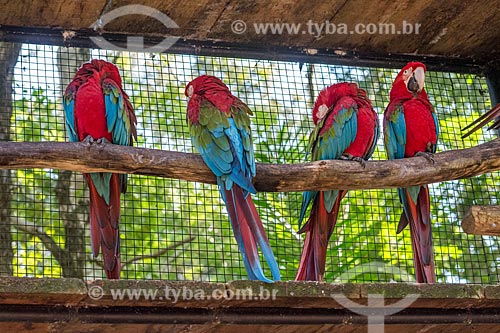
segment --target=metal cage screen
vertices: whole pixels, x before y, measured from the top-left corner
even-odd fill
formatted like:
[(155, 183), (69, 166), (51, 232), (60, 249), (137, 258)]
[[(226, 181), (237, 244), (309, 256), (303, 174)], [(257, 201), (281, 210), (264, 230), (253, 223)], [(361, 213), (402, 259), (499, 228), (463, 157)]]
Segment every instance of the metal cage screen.
[[(166, 54), (124, 53), (102, 50), (23, 44), (13, 75), (13, 106), (10, 137), (12, 141), (66, 141), (61, 100), (62, 90), (83, 61), (98, 57), (113, 62), (119, 67), (124, 81), (124, 90), (130, 95), (138, 120), (138, 147), (193, 152), (185, 120), (186, 100), (184, 86), (196, 76), (206, 73), (220, 77), (253, 111), (252, 128), (257, 162), (276, 163), (304, 163), (308, 137), (312, 128), (311, 113), (313, 100), (322, 88), (340, 81), (354, 81), (367, 92), (380, 116), (388, 102), (389, 90), (397, 71), (392, 69), (343, 66), (232, 58)], [(215, 186), (172, 179), (131, 175), (128, 184), (128, 191), (122, 198), (120, 229), (123, 279), (195, 280), (220, 282), (247, 278), (225, 209)], [(14, 276), (104, 278), (99, 259), (91, 257), (88, 225), (88, 191), (80, 174), (48, 169), (28, 169), (10, 171), (10, 202), (0, 203), (9, 206), (14, 257), (13, 272)], [(338, 223), (330, 240), (325, 281), (361, 282), (413, 281), (413, 264), (409, 230), (396, 236), (396, 227), (402, 209), (394, 189), (351, 191), (343, 201)], [(496, 237), (466, 235), (459, 225), (470, 204), (499, 204), (500, 173), (496, 172), (469, 179), (431, 184), (432, 217), (436, 271), (438, 282), (498, 284), (500, 255), (499, 242)], [(470, 147), (494, 138), (494, 134), (484, 130), (464, 140), (460, 137), (462, 127), (490, 108), (491, 104), (484, 76), (432, 71), (427, 74), (426, 88), (438, 116), (441, 130), (438, 151)], [(302, 236), (296, 233), (302, 193), (258, 193), (254, 198), (285, 281), (295, 277), (302, 246)], [(52, 253), (54, 249), (67, 250), (70, 243), (83, 236), (84, 245), (79, 253), (69, 254), (74, 264), (82, 269), (76, 272), (64, 268)], [(381, 139), (372, 159), (381, 160), (386, 158)], [(369, 263), (387, 263), (386, 269), (373, 270)], [(71, 234), (64, 228), (72, 224)]]

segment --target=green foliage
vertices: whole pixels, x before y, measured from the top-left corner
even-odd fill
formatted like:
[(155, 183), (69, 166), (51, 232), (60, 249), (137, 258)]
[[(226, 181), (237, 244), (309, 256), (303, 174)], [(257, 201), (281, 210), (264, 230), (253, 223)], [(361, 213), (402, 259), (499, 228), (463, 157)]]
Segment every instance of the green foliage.
[[(134, 54), (94, 51), (94, 55), (113, 60), (121, 69), (125, 87), (135, 108), (138, 121), (138, 146), (159, 149), (193, 152), (185, 117), (187, 99), (184, 94), (184, 86), (192, 79), (201, 74), (214, 74), (227, 83), (232, 92), (248, 104), (253, 111), (252, 126), (256, 160), (265, 163), (295, 163), (310, 160), (305, 151), (312, 126), (310, 118), (312, 106), (308, 93), (312, 89), (315, 96), (327, 85), (342, 81), (355, 81), (366, 90), (379, 114), (383, 113), (396, 70), (314, 65), (313, 87), (309, 86), (306, 70), (293, 63), (195, 56)], [(126, 263), (122, 273), (122, 278), (223, 281), (247, 278), (225, 210), (215, 186), (169, 179), (131, 175), (127, 192), (122, 199), (121, 238), (122, 262)], [(350, 191), (342, 204), (338, 224), (331, 239), (325, 281), (344, 280), (344, 274), (366, 263), (381, 261), (400, 269), (389, 273), (361, 270), (354, 281), (411, 281), (413, 274), (412, 252), (408, 229), (396, 236), (396, 226), (402, 210), (395, 190)], [(474, 178), (431, 185), (432, 214), (438, 282), (498, 283), (497, 262), (500, 255), (498, 240), (493, 237), (468, 236), (461, 231), (460, 222), (467, 208), (473, 204), (499, 204), (499, 172)], [(464, 141), (459, 129), (490, 107), (483, 78), (465, 74), (430, 72), (427, 89), (439, 117), (441, 133), (438, 151), (470, 147), (491, 138), (492, 134), (480, 133)], [(61, 212), (56, 199), (57, 172), (37, 169), (15, 171), (12, 209), (14, 220), (33, 223), (42, 228), (64, 249), (67, 240), (61, 220)], [(297, 221), (302, 197), (301, 193), (258, 193), (254, 198), (285, 280), (294, 278), (300, 256), (303, 236), (297, 234)], [(16, 141), (65, 141), (64, 122), (59, 100), (40, 87), (33, 87), (30, 94), (14, 100), (13, 129)], [(18, 230), (14, 236), (16, 258), (14, 263), (17, 276), (61, 276), (61, 267), (39, 239)], [(75, 201), (86, 209), (88, 193), (81, 177), (76, 177), (72, 184)], [(88, 245), (86, 269), (87, 278), (103, 277), (102, 269), (92, 260)], [(373, 157), (377, 160), (386, 158), (381, 138)], [(190, 238), (194, 239), (170, 250), (172, 245)], [(83, 214), (86, 229), (88, 216)]]

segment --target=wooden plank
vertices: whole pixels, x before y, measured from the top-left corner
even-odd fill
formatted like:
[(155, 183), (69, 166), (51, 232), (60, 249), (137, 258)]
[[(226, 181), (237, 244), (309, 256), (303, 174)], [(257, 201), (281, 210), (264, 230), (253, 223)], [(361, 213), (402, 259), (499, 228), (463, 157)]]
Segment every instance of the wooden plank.
[(0, 24), (5, 25), (43, 27), (58, 27), (78, 29), (83, 28), (88, 28), (99, 16), (107, 0), (77, 1), (79, 0), (43, 0), (21, 1), (0, 0)]
[[(385, 306), (399, 302), (408, 295), (417, 295), (418, 299), (406, 308), (385, 317), (385, 332), (421, 331), (426, 332), (460, 331), (491, 332), (500, 332), (500, 318), (497, 311), (500, 303), (500, 286), (490, 286), (455, 284), (417, 284), (405, 283), (335, 284), (312, 282), (282, 282), (271, 284), (255, 281), (236, 281), (225, 283), (136, 280), (98, 280), (85, 283), (76, 279), (0, 278), (0, 332), (7, 332), (115, 332), (119, 333), (144, 332), (272, 332), (276, 333), (339, 332), (343, 333), (366, 332), (366, 317), (338, 306), (331, 295), (342, 294), (364, 307), (372, 294), (383, 295)], [(116, 297), (117, 290), (142, 290), (159, 291), (155, 299), (140, 297)], [(179, 298), (175, 303), (165, 299), (167, 286), (171, 295), (178, 292)], [(214, 299), (213, 290), (226, 291), (226, 297)], [(230, 292), (242, 292), (239, 299), (230, 299)], [(266, 293), (276, 296), (272, 301), (259, 297)], [(102, 298), (96, 299), (95, 288), (102, 288)], [(202, 297), (190, 291), (206, 293)]]
[(469, 234), (484, 235), (500, 236), (500, 205), (498, 206), (471, 206), (467, 212), (462, 223), (462, 227), (465, 232)]
[[(270, 332), (281, 333), (332, 332), (366, 332), (367, 317), (354, 311), (360, 307), (345, 309), (336, 302), (333, 295), (342, 294), (361, 306), (365, 306), (373, 295), (383, 295), (385, 307), (398, 303), (409, 295), (415, 295), (419, 298), (405, 309), (398, 309), (385, 317), (385, 332), (420, 331), (424, 332), (463, 331), (486, 332), (498, 332), (500, 320), (497, 309), (500, 301), (500, 286), (489, 286), (458, 284), (417, 284), (405, 283), (335, 284), (312, 282), (281, 282), (269, 284), (257, 281), (237, 281), (222, 283), (138, 280), (102, 280), (90, 281), (86, 284), (79, 280), (62, 278), (58, 279), (12, 278), (0, 278), (0, 332), (107, 332), (119, 333), (144, 332)], [(135, 296), (115, 297), (119, 291), (136, 290)], [(136, 293), (140, 290), (147, 291), (158, 291), (155, 299)], [(176, 293), (180, 296), (175, 302), (165, 299), (167, 287), (170, 295)], [(227, 292), (224, 297), (213, 298), (213, 291)], [(102, 298), (93, 291), (102, 287)], [(237, 300), (231, 292), (242, 292)], [(271, 302), (267, 296), (263, 297), (267, 293), (274, 296)]]
[[(150, 17), (138, 13), (118, 18), (106, 25), (104, 30), (112, 32), (119, 31), (133, 31), (139, 34), (170, 34), (187, 38), (191, 38), (204, 39), (221, 14), (225, 9), (225, 1), (220, 1), (200, 0), (189, 2), (182, 0), (165, 1), (159, 0), (145, 0), (134, 2), (134, 4), (141, 4), (158, 10), (170, 17), (180, 28), (168, 29), (160, 22)], [(107, 7), (105, 13), (126, 5), (130, 4), (130, 0), (118, 0), (112, 2), (111, 6)]]
[[(251, 325), (237, 325), (219, 324), (215, 323), (203, 325), (179, 324), (166, 325), (154, 324), (130, 324), (126, 323), (102, 324), (92, 324), (76, 322), (36, 323), (24, 322), (20, 323), (0, 322), (0, 332), (7, 332), (25, 333), (42, 332), (73, 333), (77, 332), (122, 333), (149, 333), (156, 332), (183, 333), (187, 332), (192, 333), (262, 333), (266, 332), (275, 333), (329, 333), (333, 332), (344, 333), (367, 333), (366, 325), (352, 325), (348, 323), (341, 325), (261, 325), (257, 324)], [(389, 325), (385, 324), (384, 333), (416, 332), (435, 333), (449, 332), (472, 333), (500, 333), (500, 326), (497, 324), (485, 324), (479, 325), (457, 324), (439, 325), (431, 324), (409, 325), (405, 324)]]
[(86, 286), (82, 280), (70, 278), (61, 279), (55, 278), (46, 278), (42, 279), (32, 278), (0, 277), (0, 304), (59, 304), (76, 305), (88, 296), (88, 291)]
[[(452, 6), (440, 0), (402, 1), (379, 0), (375, 1), (353, 0), (327, 0), (319, 2), (305, 0), (293, 1), (286, 0), (274, 1), (244, 1), (238, 0), (216, 1), (203, 0), (187, 2), (182, 0), (165, 1), (157, 0), (142, 0), (133, 2), (157, 9), (167, 15), (179, 25), (180, 29), (167, 29), (160, 22), (139, 13), (118, 18), (105, 26), (106, 32), (140, 36), (160, 36), (164, 34), (172, 34), (195, 41), (219, 41), (257, 46), (265, 49), (272, 46), (304, 48), (341, 49), (357, 52), (365, 52), (370, 55), (409, 54), (470, 58), (484, 62), (497, 61), (500, 57), (500, 29), (500, 0), (489, 1), (473, 0), (465, 2), (455, 2)], [(108, 1), (104, 0), (79, 1), (53, 0), (11, 1), (0, 0), (0, 25), (10, 25), (26, 27), (61, 27), (65, 29), (87, 29), (101, 14), (131, 3), (127, 0)], [(304, 27), (310, 20), (321, 25), (327, 21), (337, 24), (348, 24), (350, 31), (357, 24), (395, 23), (398, 27), (403, 21), (421, 24), (419, 34), (398, 34), (372, 33), (358, 34), (324, 33), (318, 36), (302, 29), (297, 34), (257, 34), (252, 28), (253, 23), (299, 23)], [(231, 29), (231, 23), (235, 20), (243, 20), (248, 26), (247, 34), (235, 34)]]
[(331, 283), (283, 281), (270, 284), (258, 281), (241, 280), (224, 283), (214, 283), (194, 281), (122, 280), (94, 280), (85, 282), (78, 279), (64, 278), (34, 278), (0, 277), (0, 305), (26, 305), (89, 307), (107, 307), (112, 306), (146, 308), (198, 308), (202, 309), (237, 308), (252, 310), (257, 307), (270, 308), (293, 308), (297, 309), (312, 308), (343, 309), (340, 303), (335, 300), (336, 295), (342, 295), (361, 304), (366, 304), (366, 300), (373, 294), (382, 294), (386, 300), (395, 300), (402, 299), (409, 295), (417, 295), (416, 301), (408, 306), (412, 308), (435, 308), (461, 309), (473, 306), (479, 308), (489, 308), (500, 304), (500, 286), (492, 285), (458, 284), (376, 283)]

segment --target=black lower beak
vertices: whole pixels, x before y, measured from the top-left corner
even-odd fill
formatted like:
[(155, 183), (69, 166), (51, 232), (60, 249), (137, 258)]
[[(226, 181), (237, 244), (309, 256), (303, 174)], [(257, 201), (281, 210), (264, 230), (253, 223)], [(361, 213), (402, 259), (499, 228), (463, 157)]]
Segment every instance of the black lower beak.
[(414, 75), (412, 75), (409, 80), (407, 84), (407, 89), (412, 92), (415, 93), (417, 93), (420, 89), (419, 85), (416, 79), (415, 79)]

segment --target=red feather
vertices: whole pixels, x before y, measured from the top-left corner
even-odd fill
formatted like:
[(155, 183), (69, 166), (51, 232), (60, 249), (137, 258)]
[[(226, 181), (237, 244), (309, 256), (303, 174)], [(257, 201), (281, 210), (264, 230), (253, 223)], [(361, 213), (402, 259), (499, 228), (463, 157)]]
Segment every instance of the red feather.
[(99, 195), (89, 174), (84, 174), (84, 177), (89, 187), (90, 197), (90, 223), (92, 251), (94, 256), (98, 256), (100, 248), (102, 249), (104, 268), (109, 279), (119, 279), (120, 275), (120, 253), (119, 248), (120, 244), (119, 237), (118, 223), (120, 215), (120, 203), (121, 183), (118, 174), (112, 174), (110, 182), (110, 204), (108, 206), (103, 198)]
[[(202, 98), (202, 96), (214, 105), (222, 112), (228, 115), (230, 114), (230, 109), (232, 105), (242, 103), (238, 98), (230, 93), (229, 89), (221, 80), (216, 77), (207, 75), (202, 75), (191, 81), (186, 87), (185, 92), (186, 96), (190, 97), (190, 101), (188, 103), (188, 119), (194, 124), (198, 124), (198, 118), (199, 104)], [(191, 99), (193, 92), (196, 92), (196, 96)]]
[[(434, 110), (422, 85), (419, 89), (410, 89), (409, 81), (415, 70), (419, 67), (426, 71), (425, 65), (418, 62), (409, 62), (398, 74), (393, 84), (390, 95), (390, 103), (385, 112), (386, 120), (394, 112), (402, 106), (406, 127), (406, 139), (404, 157), (412, 157), (421, 152), (432, 153), (437, 142), (437, 129), (433, 114)], [(435, 283), (435, 278), (430, 215), (430, 200), (428, 186), (421, 186), (415, 203), (408, 189), (403, 190), (405, 209), (400, 219), (397, 231), (399, 234), (409, 223), (413, 250), (416, 281), (420, 283)]]
[[(357, 83), (336, 83), (324, 89), (320, 93), (315, 103), (312, 114), (315, 125), (320, 127), (321, 121), (325, 116), (322, 126), (319, 130), (318, 137), (324, 135), (334, 124), (341, 110), (351, 108), (357, 110), (353, 116), (357, 118), (357, 129), (352, 142), (344, 151), (338, 154), (352, 158), (368, 159), (371, 153), (371, 149), (377, 137), (378, 118), (365, 91), (358, 88)], [(296, 280), (311, 280), (322, 281), (324, 275), (328, 243), (338, 218), (338, 214), (342, 198), (346, 195), (347, 190), (340, 190), (330, 213), (327, 212), (324, 201), (324, 192), (320, 191), (315, 198), (309, 219), (299, 233), (306, 232), (305, 240)], [(319, 143), (319, 138), (311, 138), (315, 141), (313, 151)], [(351, 133), (339, 132), (339, 136)], [(328, 109), (325, 114), (325, 105)]]
[(372, 109), (371, 105), (365, 105), (361, 100), (357, 99), (358, 109), (357, 115), (358, 119), (357, 132), (355, 140), (351, 144), (344, 152), (344, 154), (349, 154), (356, 157), (361, 157), (366, 158), (371, 146), (376, 139), (374, 131), (374, 123), (378, 122), (377, 114)]
[(404, 116), (406, 124), (406, 132), (407, 140), (405, 148), (405, 157), (413, 157), (418, 152), (429, 152), (429, 144), (436, 145), (437, 141), (437, 134), (433, 116), (430, 110), (428, 100), (427, 103), (419, 99), (412, 99), (403, 103), (404, 112)]
[[(264, 276), (260, 276), (261, 268), (258, 247), (261, 249), (267, 262), (271, 266), (270, 258), (266, 257), (265, 253), (272, 255), (272, 251), (261, 220), (250, 194), (245, 195), (242, 189), (234, 183), (231, 190), (224, 189), (226, 204), (228, 212), (234, 233), (236, 239), (241, 252), (248, 260), (250, 267), (247, 267), (248, 273), (251, 279), (262, 279)], [(272, 278), (279, 279), (278, 272), (274, 272)]]
[(304, 280), (317, 281), (322, 281), (325, 272), (326, 258), (326, 254), (328, 247), (328, 242), (332, 234), (337, 221), (341, 201), (348, 191), (340, 190), (331, 212), (328, 213), (324, 204), (324, 192), (319, 192), (313, 204), (310, 217), (306, 224), (302, 227), (299, 233), (307, 232), (297, 274), (295, 279), (298, 281)]
[(89, 135), (95, 139), (104, 138), (111, 142), (112, 140), (112, 134), (107, 130), (105, 103), (101, 85), (95, 78), (92, 77), (81, 85), (76, 94), (75, 107), (75, 118), (77, 131), (79, 140), (82, 141)]
[[(112, 134), (108, 130), (106, 115), (106, 109), (103, 90), (103, 82), (110, 82), (118, 86), (123, 97), (125, 111), (130, 122), (130, 146), (136, 135), (136, 129), (135, 125), (137, 121), (131, 104), (126, 93), (121, 89), (122, 81), (116, 65), (100, 60), (92, 60), (91, 62), (83, 64), (66, 90), (65, 96), (74, 99), (74, 115), (76, 131), (81, 142), (89, 136), (95, 140), (104, 138), (113, 143)], [(119, 248), (120, 244), (118, 226), (120, 215), (120, 194), (126, 192), (125, 176), (112, 173), (109, 183), (104, 186), (109, 186), (109, 205), (98, 192), (89, 173), (83, 175), (89, 187), (90, 197), (90, 222), (92, 251), (95, 257), (102, 252), (105, 271), (108, 279), (118, 279), (120, 275), (120, 255)]]
[[(417, 199), (417, 203), (414, 203), (410, 195), (406, 190), (406, 198), (410, 207), (410, 231), (412, 242), (412, 247), (414, 255), (414, 261), (416, 280), (419, 283), (435, 283), (436, 281), (434, 270), (434, 264), (432, 244), (432, 233), (430, 219), (430, 200), (428, 188), (427, 186), (422, 186)], [(404, 211), (401, 215), (405, 215)]]
[(230, 219), (237, 240), (240, 234), (242, 242), (238, 242), (239, 246), (245, 247), (243, 252), (247, 255), (250, 262), (254, 263), (259, 261), (258, 249), (251, 229), (249, 223), (246, 213), (243, 208), (242, 204), (245, 200), (241, 188), (234, 184), (231, 190), (224, 190), (227, 202), (228, 212)]

